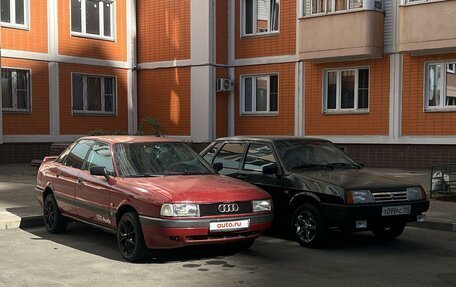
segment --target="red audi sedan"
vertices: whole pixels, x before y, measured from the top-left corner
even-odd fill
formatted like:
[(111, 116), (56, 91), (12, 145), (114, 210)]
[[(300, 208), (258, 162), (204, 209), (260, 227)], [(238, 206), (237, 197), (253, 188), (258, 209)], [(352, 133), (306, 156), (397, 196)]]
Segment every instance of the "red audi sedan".
[(210, 166), (185, 144), (167, 138), (120, 136), (102, 136), (98, 137), (83, 137), (71, 145), (59, 157), (46, 157), (38, 171), (36, 188), (38, 200), (43, 207), (45, 228), (52, 233), (60, 233), (65, 231), (67, 223), (70, 219), (86, 223), (117, 234), (118, 245), (122, 256), (129, 261), (141, 260), (149, 255), (149, 249), (165, 249), (200, 244), (228, 243), (240, 249), (247, 249), (262, 232), (270, 227), (273, 219), (271, 198), (267, 193), (252, 185), (217, 174), (221, 166)]

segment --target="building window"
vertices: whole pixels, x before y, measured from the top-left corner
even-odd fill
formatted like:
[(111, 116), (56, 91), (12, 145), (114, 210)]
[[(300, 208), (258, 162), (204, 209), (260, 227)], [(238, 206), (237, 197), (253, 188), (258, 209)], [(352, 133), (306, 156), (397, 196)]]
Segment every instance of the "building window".
[(369, 108), (369, 68), (357, 68), (352, 69), (328, 70), (324, 73), (325, 77), (324, 82), (325, 82), (324, 89), (324, 112), (367, 112)]
[(427, 64), (426, 75), (426, 109), (430, 110), (435, 109), (456, 109), (456, 62), (444, 62), (442, 63), (435, 63)]
[(95, 76), (91, 75), (73, 74), (72, 77), (72, 109), (74, 113), (108, 114), (116, 114), (116, 77)]
[(1, 71), (2, 107), (3, 112), (31, 112), (30, 74), (30, 70), (2, 68)]
[(241, 107), (242, 114), (253, 114), (278, 113), (278, 75), (259, 75), (257, 76), (243, 76), (241, 79), (241, 95), (242, 101), (241, 100), (242, 109)]
[(29, 28), (28, 27), (28, 0), (1, 0), (1, 22), (2, 26), (9, 27), (25, 29)]
[(110, 39), (113, 39), (115, 23), (114, 10), (114, 1), (102, 0), (104, 1), (94, 0), (71, 0), (71, 35)]
[(302, 0), (302, 16), (308, 16), (326, 14), (338, 12), (354, 10), (359, 9), (382, 9), (382, 0), (326, 0)]
[(280, 9), (280, 0), (242, 0), (243, 13), (242, 22), (242, 35), (255, 35), (262, 34), (275, 33), (279, 31)]

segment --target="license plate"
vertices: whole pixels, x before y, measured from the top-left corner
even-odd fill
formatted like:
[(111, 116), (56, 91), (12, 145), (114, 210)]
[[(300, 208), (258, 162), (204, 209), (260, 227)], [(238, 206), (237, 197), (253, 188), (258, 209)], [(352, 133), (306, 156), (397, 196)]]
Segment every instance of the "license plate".
[(248, 219), (246, 220), (227, 221), (211, 222), (210, 223), (210, 231), (215, 232), (234, 231), (248, 229), (250, 225), (250, 220)]
[(382, 210), (382, 216), (389, 216), (402, 215), (406, 215), (411, 213), (411, 206), (409, 205), (405, 205), (403, 206), (397, 206), (383, 207)]

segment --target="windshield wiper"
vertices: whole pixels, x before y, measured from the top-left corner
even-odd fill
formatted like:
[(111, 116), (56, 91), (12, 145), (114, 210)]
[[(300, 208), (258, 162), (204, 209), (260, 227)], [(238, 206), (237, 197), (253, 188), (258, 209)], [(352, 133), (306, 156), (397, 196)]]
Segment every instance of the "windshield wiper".
[(329, 164), (330, 166), (335, 167), (347, 167), (360, 169), (362, 167), (357, 164), (351, 163), (337, 162), (339, 163), (333, 163)]
[(304, 165), (299, 165), (292, 168), (292, 170), (297, 169), (301, 169), (310, 168), (315, 169), (320, 168), (324, 168), (332, 170), (334, 168), (330, 165), (325, 164), (302, 164)]
[(165, 174), (168, 175), (200, 175), (211, 174), (213, 173), (205, 172), (188, 171), (183, 171), (185, 172), (169, 172)]
[(131, 175), (125, 177), (130, 178), (134, 178), (149, 177), (158, 177), (162, 175), (151, 174), (145, 173), (147, 174)]

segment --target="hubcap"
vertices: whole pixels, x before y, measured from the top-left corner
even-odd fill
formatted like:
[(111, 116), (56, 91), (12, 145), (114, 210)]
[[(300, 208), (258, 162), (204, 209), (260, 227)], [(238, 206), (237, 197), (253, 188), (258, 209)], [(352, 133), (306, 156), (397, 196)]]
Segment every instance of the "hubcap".
[(44, 218), (45, 224), (48, 229), (50, 229), (54, 226), (55, 220), (55, 208), (53, 203), (52, 200), (48, 199), (49, 200), (46, 200), (44, 207)]
[(314, 216), (308, 211), (304, 211), (298, 215), (296, 219), (295, 226), (295, 231), (298, 238), (304, 242), (308, 243), (315, 239), (316, 231), (316, 222)]
[(119, 240), (122, 253), (127, 257), (132, 255), (135, 249), (136, 241), (135, 232), (134, 227), (131, 221), (127, 219), (127, 220), (122, 221), (119, 228)]

